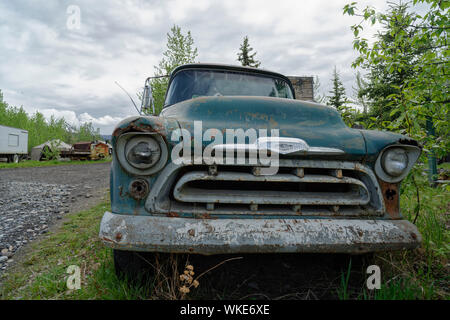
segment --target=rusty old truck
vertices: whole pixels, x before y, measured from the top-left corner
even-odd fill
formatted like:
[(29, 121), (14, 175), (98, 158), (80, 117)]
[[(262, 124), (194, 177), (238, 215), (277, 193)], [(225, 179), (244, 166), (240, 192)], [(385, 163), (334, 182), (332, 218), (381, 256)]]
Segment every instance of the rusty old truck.
[[(231, 253), (300, 253), (311, 252), (352, 254), (417, 248), (422, 240), (416, 226), (402, 218), (399, 205), (400, 183), (406, 177), (422, 151), (417, 141), (396, 133), (348, 128), (334, 108), (316, 103), (296, 100), (292, 84), (286, 76), (274, 72), (246, 67), (209, 64), (189, 64), (178, 67), (171, 73), (163, 109), (159, 114), (128, 117), (118, 124), (113, 134), (113, 156), (110, 179), (111, 211), (104, 214), (99, 235), (104, 244), (114, 249), (115, 266), (121, 273), (136, 269), (139, 253), (185, 253), (209, 255)], [(153, 102), (148, 78), (143, 95), (143, 110), (152, 110)]]

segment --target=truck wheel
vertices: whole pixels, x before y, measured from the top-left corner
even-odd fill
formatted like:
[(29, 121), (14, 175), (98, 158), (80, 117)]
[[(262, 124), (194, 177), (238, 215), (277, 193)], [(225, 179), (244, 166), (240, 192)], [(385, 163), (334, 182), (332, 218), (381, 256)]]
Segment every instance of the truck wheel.
[(153, 254), (146, 252), (141, 252), (118, 250), (114, 249), (113, 251), (115, 271), (117, 276), (122, 279), (126, 280), (133, 283), (138, 283), (147, 280), (150, 275), (152, 274), (153, 268), (151, 264), (153, 264)]
[(16, 154), (12, 155), (9, 155), (7, 158), (8, 161), (6, 162), (11, 163), (18, 163), (19, 161), (19, 156)]

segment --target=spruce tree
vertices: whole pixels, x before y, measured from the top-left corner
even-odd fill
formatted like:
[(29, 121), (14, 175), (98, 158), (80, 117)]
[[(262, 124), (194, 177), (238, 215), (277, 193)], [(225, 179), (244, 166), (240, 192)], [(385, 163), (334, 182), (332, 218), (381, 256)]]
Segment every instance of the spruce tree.
[(238, 59), (237, 59), (242, 65), (243, 66), (247, 66), (257, 68), (259, 67), (261, 63), (259, 61), (255, 60), (255, 56), (257, 52), (251, 53), (253, 50), (249, 43), (248, 36), (245, 36), (243, 42), (240, 47), (238, 54), (237, 53)]
[(328, 92), (332, 95), (328, 96), (327, 97), (327, 105), (334, 106), (337, 110), (341, 111), (347, 101), (345, 90), (345, 89), (340, 79), (340, 76), (335, 66), (333, 73), (332, 86), (332, 90)]

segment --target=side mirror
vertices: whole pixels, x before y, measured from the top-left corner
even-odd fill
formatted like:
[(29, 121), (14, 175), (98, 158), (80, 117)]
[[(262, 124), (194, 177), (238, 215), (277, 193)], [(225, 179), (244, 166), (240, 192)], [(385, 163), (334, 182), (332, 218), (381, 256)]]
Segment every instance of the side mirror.
[(152, 95), (152, 91), (150, 82), (150, 78), (147, 78), (145, 82), (144, 88), (141, 105), (141, 113), (154, 115), (155, 113), (155, 107), (154, 100)]

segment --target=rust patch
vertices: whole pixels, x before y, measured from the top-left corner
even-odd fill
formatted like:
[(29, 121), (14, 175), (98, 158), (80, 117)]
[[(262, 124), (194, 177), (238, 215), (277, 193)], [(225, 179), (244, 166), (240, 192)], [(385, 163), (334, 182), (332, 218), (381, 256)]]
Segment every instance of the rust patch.
[(104, 241), (113, 243), (114, 242), (110, 239), (106, 237), (102, 237), (103, 242)]
[(139, 118), (129, 123), (129, 125), (123, 128), (120, 127), (115, 129), (113, 133), (113, 137), (118, 137), (122, 134), (128, 132), (155, 132), (160, 134), (164, 136), (165, 130), (164, 124), (163, 120), (156, 117), (153, 117), (151, 125), (146, 123), (142, 123), (140, 122), (141, 118)]
[(170, 217), (179, 217), (179, 215), (175, 212), (169, 212), (165, 214), (167, 215), (165, 216)]
[(246, 115), (244, 116), (248, 117), (253, 120), (253, 119), (260, 120), (269, 121), (269, 116), (266, 114), (257, 112), (253, 113), (248, 112), (244, 114)]
[(211, 217), (209, 213), (204, 213), (200, 215), (200, 218), (205, 219), (211, 219)]
[(399, 204), (399, 183), (388, 183), (380, 179), (378, 179), (381, 189), (382, 194), (385, 202), (386, 211), (389, 215), (391, 219), (401, 219)]

